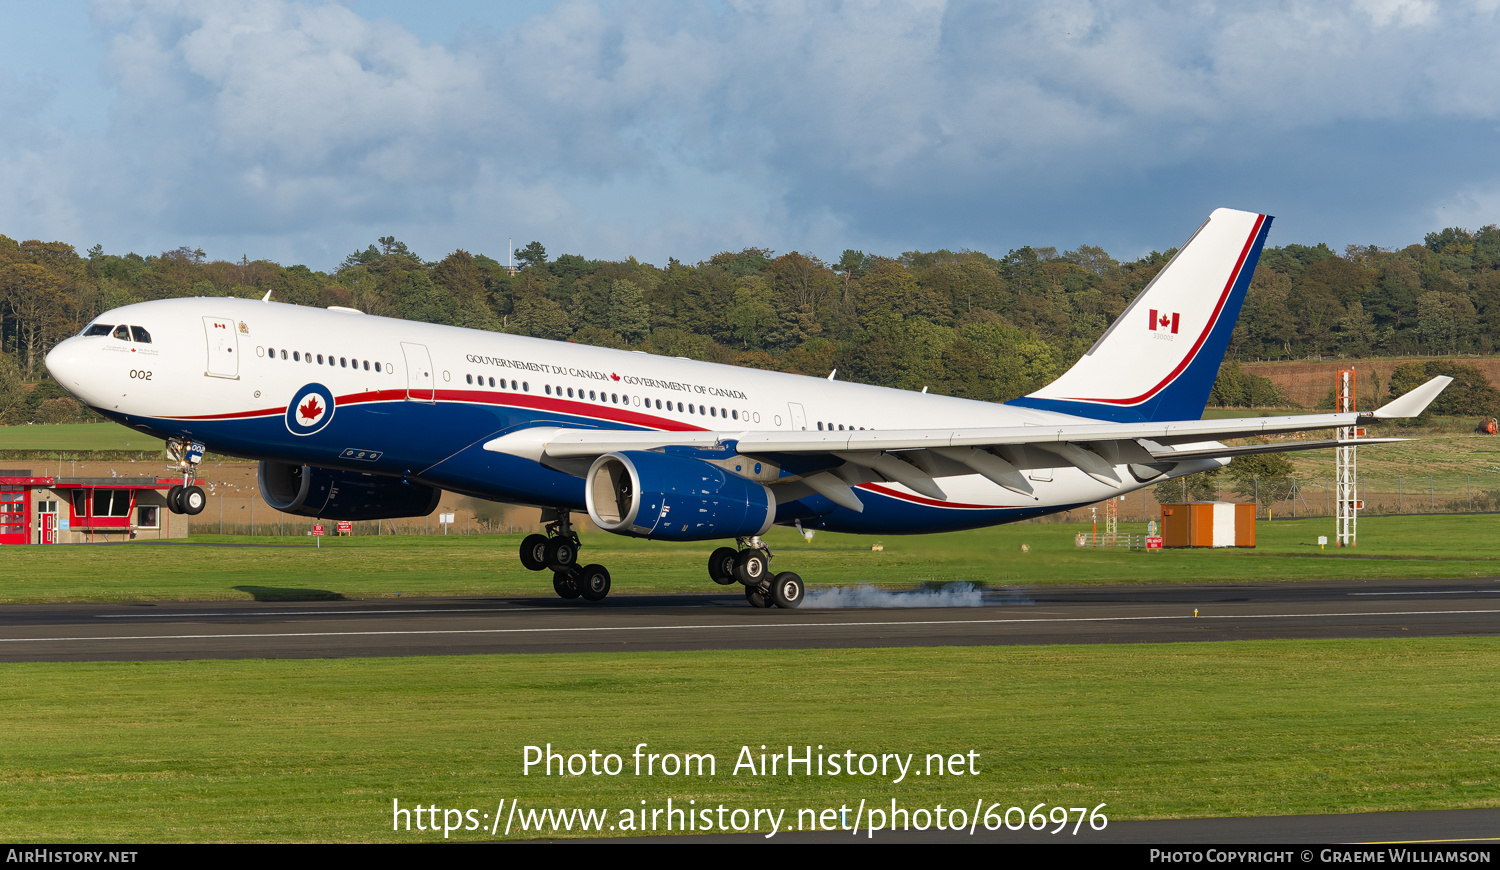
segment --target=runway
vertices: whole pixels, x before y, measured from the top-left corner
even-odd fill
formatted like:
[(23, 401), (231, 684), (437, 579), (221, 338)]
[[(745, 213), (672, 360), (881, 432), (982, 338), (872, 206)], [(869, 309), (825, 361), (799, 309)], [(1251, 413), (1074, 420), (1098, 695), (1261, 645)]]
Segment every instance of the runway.
[(233, 659), (681, 650), (1167, 642), (1295, 638), (1494, 636), (1500, 633), (1500, 578), (1457, 580), (1146, 586), (1039, 587), (985, 591), (981, 606), (760, 610), (748, 607), (738, 585), (706, 594), (659, 596), (618, 595), (598, 604), (552, 598), (387, 599), (284, 602), (191, 602), (107, 604), (13, 605), (0, 608), (0, 661), (59, 661)]

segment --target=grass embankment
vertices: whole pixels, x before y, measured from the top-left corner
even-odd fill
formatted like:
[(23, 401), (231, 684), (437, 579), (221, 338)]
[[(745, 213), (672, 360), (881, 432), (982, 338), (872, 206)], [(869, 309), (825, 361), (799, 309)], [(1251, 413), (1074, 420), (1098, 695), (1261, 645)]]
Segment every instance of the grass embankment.
[[(1259, 522), (1257, 549), (1144, 551), (1078, 549), (1073, 538), (1089, 527), (1079, 524), (1023, 524), (945, 535), (882, 537), (818, 534), (811, 544), (785, 529), (769, 534), (777, 570), (796, 570), (812, 586), (871, 584), (894, 588), (962, 581), (991, 586), (1117, 583), (1258, 582), (1294, 580), (1500, 577), (1500, 516), (1371, 517), (1361, 521), (1361, 544), (1356, 550), (1318, 549), (1317, 536), (1334, 534), (1331, 519)], [(404, 595), (551, 595), (550, 574), (524, 571), (515, 555), (522, 535), (328, 538), (318, 550), (310, 538), (193, 538), (193, 542), (228, 546), (141, 543), (94, 546), (17, 547), (0, 550), (0, 602), (356, 598)], [(607, 565), (617, 594), (712, 590), (706, 575), (707, 556), (719, 542), (680, 544), (642, 541), (598, 533), (585, 536), (583, 560)], [(1141, 533), (1145, 526), (1125, 522), (1120, 530)], [(870, 551), (878, 541), (884, 552)]]
[(120, 451), (162, 453), (164, 442), (113, 422), (76, 424), (51, 424), (20, 426), (0, 426), (0, 451), (32, 453), (48, 451), (71, 452)]
[[(1107, 646), (724, 652), (341, 660), (6, 665), (0, 716), (0, 830), (28, 841), (432, 840), (442, 834), (392, 832), (392, 800), (492, 812), (502, 798), (531, 807), (660, 808), (668, 797), (706, 807), (820, 808), (898, 802), (906, 808), (984, 804), (1105, 807), (1110, 820), (1500, 806), (1500, 639), (1410, 639)], [(742, 744), (758, 755), (763, 743), (769, 752), (810, 745), (839, 753), (979, 753), (977, 777), (763, 777), (731, 773)], [(628, 759), (620, 776), (522, 776), (522, 746), (552, 743), (554, 751), (617, 753)], [(716, 777), (630, 776), (629, 753), (643, 741), (653, 753), (708, 752), (717, 757)], [(455, 832), (454, 838), (488, 839), (486, 832)]]

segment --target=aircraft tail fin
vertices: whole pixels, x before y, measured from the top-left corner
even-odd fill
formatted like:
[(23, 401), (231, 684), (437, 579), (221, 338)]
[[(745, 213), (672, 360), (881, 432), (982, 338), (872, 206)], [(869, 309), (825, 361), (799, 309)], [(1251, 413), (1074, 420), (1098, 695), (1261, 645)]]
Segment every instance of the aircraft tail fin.
[(1097, 419), (1131, 422), (1199, 419), (1205, 407), (1272, 220), (1271, 216), (1218, 208), (1079, 361), (1050, 385), (1007, 404), (1055, 411)]

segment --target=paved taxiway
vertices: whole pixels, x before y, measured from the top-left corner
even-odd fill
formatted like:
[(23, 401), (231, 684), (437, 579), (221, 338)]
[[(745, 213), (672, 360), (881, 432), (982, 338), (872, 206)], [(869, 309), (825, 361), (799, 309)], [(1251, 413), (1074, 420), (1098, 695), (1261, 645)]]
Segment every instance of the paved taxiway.
[(1444, 580), (1104, 587), (1042, 587), (985, 592), (982, 607), (756, 610), (747, 605), (737, 585), (716, 593), (667, 596), (617, 596), (598, 604), (552, 598), (391, 599), (281, 602), (223, 602), (75, 605), (14, 605), (0, 608), (0, 661), (44, 661), (286, 658), (651, 650), (745, 649), (1203, 641), (1243, 639), (1441, 636), (1492, 636), (1500, 634), (1500, 577), (1459, 581)]

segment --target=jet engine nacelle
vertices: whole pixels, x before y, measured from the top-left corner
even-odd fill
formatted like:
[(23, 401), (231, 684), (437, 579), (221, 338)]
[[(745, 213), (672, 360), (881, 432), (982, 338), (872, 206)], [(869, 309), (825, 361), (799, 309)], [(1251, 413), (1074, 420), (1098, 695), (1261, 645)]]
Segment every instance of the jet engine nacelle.
[(645, 451), (625, 451), (600, 456), (592, 465), (586, 479), (585, 495), (589, 516), (601, 529), (623, 535), (670, 540), (700, 540), (759, 535), (770, 529), (776, 514), (775, 497), (766, 486), (728, 472), (708, 462), (696, 458)]
[(259, 490), (267, 504), (280, 511), (297, 515), (335, 520), (372, 520), (426, 516), (437, 507), (441, 494), (440, 489), (383, 476), (336, 470), (284, 462), (260, 461), (258, 475)]

